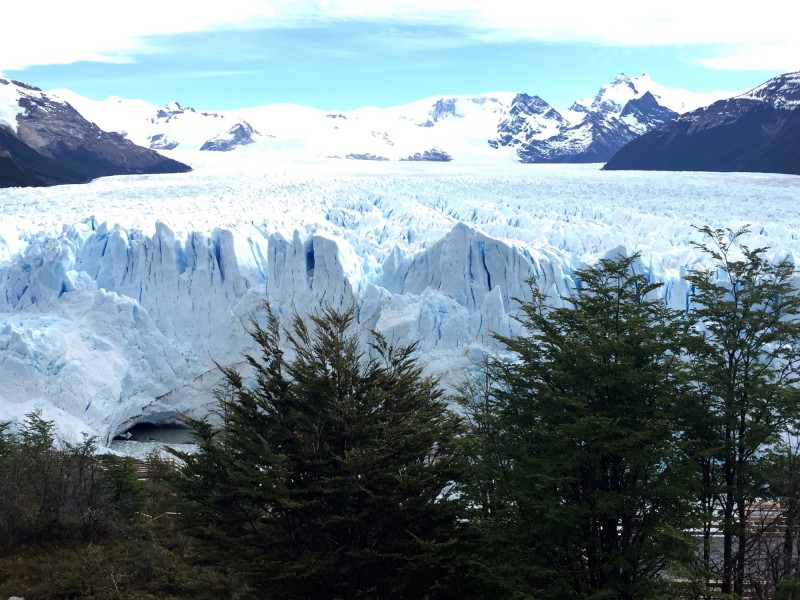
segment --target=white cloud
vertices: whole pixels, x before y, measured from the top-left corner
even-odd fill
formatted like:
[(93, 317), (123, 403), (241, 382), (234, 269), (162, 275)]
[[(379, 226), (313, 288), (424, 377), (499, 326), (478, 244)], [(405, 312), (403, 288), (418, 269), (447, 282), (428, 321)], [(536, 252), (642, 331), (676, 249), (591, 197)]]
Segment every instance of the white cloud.
[(753, 44), (745, 44), (720, 48), (716, 56), (701, 58), (698, 62), (710, 68), (722, 70), (770, 70), (787, 72), (800, 70), (800, 39), (775, 43)]
[(702, 46), (708, 49), (705, 56), (697, 56), (698, 62), (712, 68), (783, 70), (800, 69), (800, 55), (794, 23), (785, 13), (784, 0), (761, 0), (758, 10), (736, 11), (728, 0), (673, 0), (667, 3), (632, 0), (573, 0), (567, 3), (543, 3), (521, 0), (268, 0), (228, 0), (218, 3), (177, 0), (114, 0), (44, 0), (36, 4), (35, 16), (31, 5), (15, 1), (3, 9), (4, 32), (0, 39), (0, 68), (7, 70), (42, 64), (68, 63), (82, 60), (112, 62), (134, 61), (136, 54), (159, 51), (146, 41), (154, 36), (219, 29), (283, 28), (324, 25), (358, 19), (400, 24), (438, 25), (456, 28), (460, 35), (478, 41), (506, 41), (535, 40), (557, 42), (580, 42), (614, 46)]
[(134, 2), (127, 0), (76, 0), (70, 3), (59, 0), (44, 0), (34, 5), (15, 2), (3, 7), (4, 32), (0, 39), (0, 68), (10, 70), (45, 64), (64, 64), (78, 61), (131, 62), (138, 53), (158, 51), (145, 41), (145, 37), (207, 30), (216, 27), (226, 27), (257, 15), (268, 16), (268, 3), (252, 0), (230, 0), (224, 4), (226, 10), (212, 9), (208, 5), (184, 0), (138, 0)]

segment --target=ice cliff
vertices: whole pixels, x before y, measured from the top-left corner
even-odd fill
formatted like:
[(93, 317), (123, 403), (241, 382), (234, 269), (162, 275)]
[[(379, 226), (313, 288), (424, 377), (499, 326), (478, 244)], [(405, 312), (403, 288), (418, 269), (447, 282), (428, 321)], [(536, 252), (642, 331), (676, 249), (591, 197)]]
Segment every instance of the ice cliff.
[[(797, 256), (799, 241), (792, 231), (800, 194), (797, 179), (751, 176), (689, 175), (679, 184), (660, 175), (602, 175), (593, 168), (563, 167), (518, 175), (441, 177), (425, 170), (377, 177), (285, 177), (274, 180), (193, 177), (187, 184), (171, 178), (96, 182), (94, 191), (9, 191), (0, 200), (7, 216), (0, 228), (0, 420), (12, 420), (38, 407), (57, 422), (64, 437), (78, 440), (83, 433), (97, 436), (102, 444), (137, 422), (169, 422), (179, 410), (204, 415), (219, 377), (214, 363), (239, 364), (250, 343), (245, 328), (267, 299), (282, 318), (313, 312), (326, 304), (339, 309), (354, 303), (360, 325), (402, 343), (419, 340), (421, 356), (430, 371), (454, 383), (487, 352), (498, 349), (492, 335), (518, 332), (516, 298), (528, 298), (531, 277), (555, 304), (574, 287), (573, 269), (613, 253), (643, 252), (637, 268), (654, 280), (663, 282), (668, 304), (685, 309), (687, 290), (681, 276), (699, 260), (688, 244), (694, 223), (736, 227), (748, 221), (777, 254)], [(773, 202), (785, 202), (780, 213), (763, 209), (767, 185)], [(50, 217), (33, 217), (44, 206), (50, 206)]]

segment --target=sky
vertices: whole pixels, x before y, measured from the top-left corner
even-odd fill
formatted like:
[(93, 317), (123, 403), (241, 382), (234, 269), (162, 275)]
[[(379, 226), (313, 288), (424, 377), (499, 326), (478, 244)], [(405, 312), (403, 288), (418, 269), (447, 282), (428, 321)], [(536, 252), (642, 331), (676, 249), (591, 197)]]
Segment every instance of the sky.
[(727, 0), (672, 0), (660, 3), (637, 0), (572, 0), (565, 2), (530, 0), (220, 0), (42, 0), (34, 5), (16, 2), (3, 7), (3, 30), (0, 36), (0, 74), (44, 89), (67, 88), (97, 101), (112, 96), (143, 99), (159, 105), (175, 100), (185, 105), (212, 111), (288, 102), (329, 110), (345, 110), (366, 106), (391, 106), (433, 96), (509, 91), (536, 94), (558, 108), (567, 108), (574, 100), (593, 96), (601, 85), (623, 72), (631, 76), (646, 72), (659, 84), (698, 92), (743, 91), (781, 73), (800, 69), (800, 39), (793, 19), (786, 14), (787, 0), (763, 0), (743, 11)]

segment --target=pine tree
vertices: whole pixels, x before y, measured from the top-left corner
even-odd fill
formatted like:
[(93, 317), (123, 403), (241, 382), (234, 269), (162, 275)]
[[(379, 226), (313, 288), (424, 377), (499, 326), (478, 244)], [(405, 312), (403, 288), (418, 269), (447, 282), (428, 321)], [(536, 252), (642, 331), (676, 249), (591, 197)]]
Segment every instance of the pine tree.
[(198, 431), (199, 453), (178, 455), (185, 462), (178, 485), (189, 504), (184, 510), (190, 530), (216, 552), (212, 559), (246, 575), (255, 595), (273, 598), (403, 598), (449, 597), (455, 586), (453, 557), (462, 527), (461, 504), (455, 492), (453, 446), (460, 422), (447, 408), (435, 381), (422, 375), (422, 368), (414, 359), (415, 346), (394, 347), (377, 334), (371, 359), (359, 347), (352, 310), (340, 313), (328, 308), (308, 325), (296, 316), (290, 332), (284, 332), (292, 358), (287, 360), (282, 349), (281, 329), (270, 311), (266, 327), (254, 322), (251, 333), (261, 356), (246, 356), (253, 373), (252, 381), (231, 368), (221, 368), (227, 384), (218, 394), (218, 426), (208, 421), (189, 421)]
[(504, 510), (493, 500), (499, 540), (514, 547), (518, 573), (517, 591), (535, 597), (572, 598), (655, 598), (667, 588), (668, 570), (688, 565), (695, 550), (685, 533), (691, 514), (688, 474), (675, 424), (681, 393), (685, 386), (681, 356), (686, 325), (656, 297), (657, 286), (633, 271), (637, 256), (600, 261), (599, 265), (575, 272), (581, 286), (562, 308), (547, 306), (545, 297), (534, 289), (532, 301), (521, 305), (528, 334), (501, 339), (517, 358), (511, 362), (496, 362), (492, 374), (497, 383), (489, 410), (495, 414), (487, 453)]

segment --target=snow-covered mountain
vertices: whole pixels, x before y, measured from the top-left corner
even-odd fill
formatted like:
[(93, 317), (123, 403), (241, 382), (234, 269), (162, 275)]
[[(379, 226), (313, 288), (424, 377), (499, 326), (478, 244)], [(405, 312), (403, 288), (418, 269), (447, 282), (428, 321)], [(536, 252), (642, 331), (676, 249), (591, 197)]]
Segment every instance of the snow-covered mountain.
[(629, 141), (658, 127), (689, 108), (694, 108), (719, 97), (719, 94), (693, 94), (680, 89), (669, 89), (654, 82), (646, 73), (632, 78), (622, 74), (603, 86), (593, 98), (575, 101), (568, 111), (558, 111), (539, 98), (520, 95), (516, 97), (509, 116), (499, 127), (500, 137), (490, 144), (514, 147), (521, 161), (526, 163), (549, 162), (604, 162)]
[(670, 306), (685, 309), (688, 289), (682, 275), (702, 259), (688, 242), (697, 238), (691, 225), (739, 227), (750, 222), (757, 246), (771, 246), (771, 256), (799, 257), (800, 178), (737, 174), (624, 173), (600, 171), (593, 165), (485, 165), (479, 170), (458, 163), (328, 160), (297, 164), (291, 156), (266, 164), (251, 145), (213, 158), (211, 165), (187, 174), (98, 179), (84, 186), (0, 190), (0, 412), (0, 421), (13, 420), (37, 407), (57, 422), (62, 435), (79, 439), (82, 431), (99, 437), (101, 444), (138, 422), (168, 423), (179, 410), (203, 415), (219, 377), (214, 362), (239, 365), (248, 346), (247, 320), (267, 298), (283, 320), (295, 309), (306, 315), (326, 303), (338, 307), (356, 304), (359, 324), (401, 342), (420, 341), (420, 355), (430, 372), (456, 383), (489, 352), (498, 350), (491, 333), (516, 332), (514, 298), (528, 298), (527, 280), (533, 276), (554, 303), (574, 288), (573, 270), (609, 254), (642, 252), (636, 268), (664, 284), (663, 293)]
[(659, 129), (632, 141), (618, 152), (606, 165), (607, 169), (627, 169), (768, 172), (800, 174), (800, 71), (779, 76), (741, 95), (714, 103), (683, 115)]
[(127, 174), (184, 172), (189, 169), (186, 165), (162, 156), (151, 150), (136, 145), (119, 134), (106, 132), (87, 120), (68, 103), (33, 86), (6, 79), (0, 79), (0, 187), (49, 185), (63, 183), (81, 183), (100, 176)]
[(224, 113), (207, 111), (198, 111), (193, 108), (183, 106), (178, 102), (172, 102), (162, 107), (140, 100), (134, 100), (112, 97), (102, 101), (92, 100), (66, 89), (56, 89), (50, 93), (65, 100), (105, 130), (118, 132), (137, 144), (156, 150), (171, 150), (180, 146), (181, 150), (209, 150), (226, 151), (245, 144), (251, 143), (260, 135), (245, 120)]
[(95, 102), (64, 89), (54, 91), (103, 128), (121, 133), (135, 142), (160, 150), (231, 150), (250, 143), (263, 150), (314, 157), (366, 160), (387, 160), (565, 162), (603, 162), (625, 143), (689, 108), (694, 108), (719, 97), (666, 89), (644, 74), (634, 78), (621, 75), (602, 87), (593, 99), (576, 101), (569, 110), (558, 110), (539, 97), (521, 93), (498, 93), (473, 96), (439, 96), (385, 109), (367, 108), (333, 113), (294, 105), (270, 105), (233, 111), (211, 112), (186, 108), (175, 102), (161, 108), (138, 100), (110, 99)]

